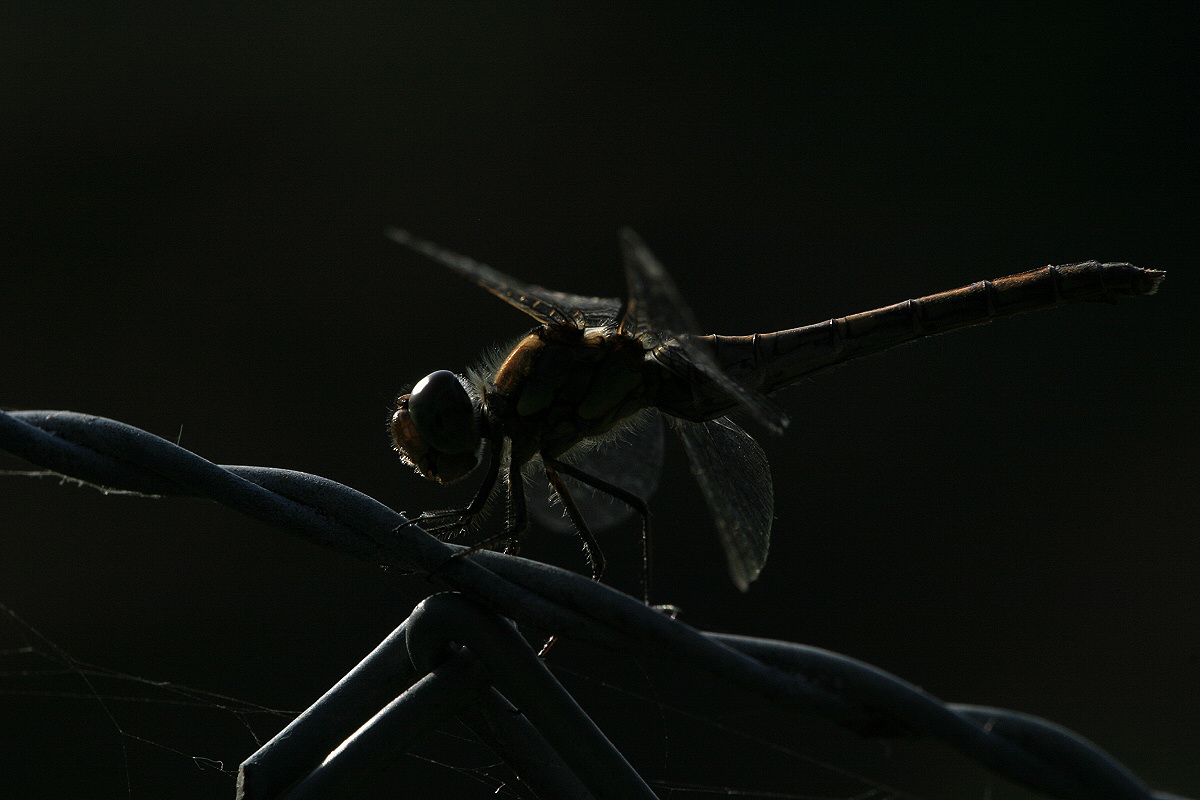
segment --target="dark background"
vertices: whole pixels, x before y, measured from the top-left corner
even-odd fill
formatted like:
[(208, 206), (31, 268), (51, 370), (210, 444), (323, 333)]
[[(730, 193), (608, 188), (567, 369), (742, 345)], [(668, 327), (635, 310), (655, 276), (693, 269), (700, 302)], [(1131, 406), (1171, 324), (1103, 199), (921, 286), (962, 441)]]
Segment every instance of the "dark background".
[[(149, 10), (141, 5), (3, 12), (0, 131), (0, 407), (88, 411), (146, 428), (217, 462), (302, 469), (349, 484), (400, 510), (442, 507), (470, 493), (424, 485), (390, 453), (383, 424), (397, 390), (436, 368), (460, 368), (531, 324), (518, 312), (384, 239), (385, 225), (400, 225), (529, 281), (580, 294), (622, 293), (616, 229), (632, 224), (669, 268), (707, 330), (735, 334), (791, 327), (1026, 269), (1093, 258), (1168, 270), (1161, 294), (1112, 306), (1070, 307), (961, 332), (835, 370), (781, 396), (795, 423), (783, 438), (756, 431), (774, 467), (777, 516), (768, 568), (746, 596), (730, 585), (703, 503), (676, 446), (652, 508), (659, 525), (657, 592), (697, 627), (811, 643), (877, 664), (947, 700), (1004, 706), (1050, 718), (1101, 744), (1158, 789), (1200, 794), (1197, 565), (1195, 183), (1195, 19), (1105, 4), (1033, 5), (950, 12), (938, 5), (815, 7), (472, 4), (342, 8)], [(206, 502), (109, 496), (54, 481), (9, 477), (0, 482), (0, 600), (75, 658), (143, 678), (171, 681), (278, 708), (303, 709), (405, 617), (427, 586), (327, 552)], [(1027, 797), (937, 746), (859, 742), (812, 718), (786, 724), (762, 706), (670, 668), (634, 664), (564, 642), (553, 653), (571, 687), (648, 778), (802, 794), (852, 795), (863, 787), (833, 783), (821, 760), (924, 797)], [(5, 661), (0, 681), (0, 796), (233, 797), (232, 780), (191, 760), (220, 757), (230, 770), (255, 747), (232, 713), (162, 703), (112, 703), (115, 725), (77, 683), (22, 677), (21, 627), (0, 620)], [(449, 767), (407, 759), (406, 796), (491, 796), (491, 788)], [(613, 586), (638, 594), (636, 532), (628, 527), (604, 536)], [(583, 570), (575, 542), (544, 533), (531, 539), (526, 554)], [(680, 723), (655, 703), (680, 686), (706, 720)], [(721, 738), (728, 723), (792, 749), (780, 764), (764, 745)], [(450, 741), (427, 758), (487, 763)], [(255, 721), (265, 737), (280, 723)]]

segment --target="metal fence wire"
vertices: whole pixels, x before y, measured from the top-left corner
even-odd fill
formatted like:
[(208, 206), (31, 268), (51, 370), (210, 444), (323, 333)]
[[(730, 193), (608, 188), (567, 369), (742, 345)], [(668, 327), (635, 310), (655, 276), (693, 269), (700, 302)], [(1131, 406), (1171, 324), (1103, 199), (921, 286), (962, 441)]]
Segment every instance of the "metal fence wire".
[(534, 796), (562, 798), (655, 798), (654, 793), (593, 724), (516, 631), (512, 621), (614, 651), (687, 664), (720, 682), (768, 696), (774, 704), (823, 716), (852, 731), (869, 736), (918, 736), (939, 740), (1006, 779), (1055, 798), (1174, 798), (1150, 788), (1093, 743), (1049, 721), (1003, 709), (946, 703), (877, 668), (831, 652), (793, 643), (702, 632), (584, 576), (536, 562), (483, 550), (470, 558), (451, 559), (458, 546), (439, 541), (374, 499), (351, 488), (314, 475), (282, 469), (218, 465), (151, 433), (113, 420), (65, 411), (0, 412), (0, 448), (65, 477), (111, 490), (208, 498), (313, 542), (376, 563), (422, 572), (445, 591), (425, 599), (396, 631), (327, 694), (240, 766), (237, 796), (248, 799), (353, 797), (410, 746), (456, 715), (502, 758)]

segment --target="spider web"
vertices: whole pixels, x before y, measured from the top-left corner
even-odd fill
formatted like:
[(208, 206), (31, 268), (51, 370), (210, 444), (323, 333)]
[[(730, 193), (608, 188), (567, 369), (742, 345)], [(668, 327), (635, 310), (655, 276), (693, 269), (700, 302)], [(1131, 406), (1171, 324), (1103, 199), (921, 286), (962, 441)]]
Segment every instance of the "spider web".
[[(296, 715), (298, 711), (276, 709), (223, 694), (110, 669), (77, 659), (8, 607), (0, 603), (0, 694), (8, 736), (22, 739), (4, 749), (23, 766), (6, 770), (0, 788), (7, 792), (24, 790), (12, 781), (27, 780), (29, 796), (152, 797), (158, 796), (232, 798), (238, 763)], [(782, 740), (764, 730), (767, 708), (738, 706), (745, 698), (701, 698), (698, 707), (689, 679), (627, 657), (597, 661), (594, 654), (563, 641), (554, 651), (552, 668), (604, 727), (604, 714), (626, 714), (637, 708), (643, 721), (640, 740), (616, 743), (662, 798), (698, 798), (718, 796), (804, 800), (912, 800), (932, 795), (908, 793), (862, 771), (863, 751), (855, 755), (855, 768), (839, 766), (840, 753), (813, 755), (812, 744), (831, 733), (817, 720), (818, 732)], [(515, 775), (457, 721), (445, 725), (397, 764), (391, 784), (411, 790), (413, 796), (529, 797)], [(894, 754), (875, 742), (858, 742), (877, 775), (895, 771)], [(71, 769), (51, 767), (61, 749), (69, 750)], [(754, 766), (747, 774), (729, 773), (730, 761)], [(990, 780), (975, 768), (976, 786), (985, 793)], [(73, 774), (80, 784), (66, 785)]]
[[(2, 750), (22, 766), (18, 769), (0, 769), (3, 791), (23, 794), (13, 782), (28, 781), (29, 796), (50, 797), (79, 790), (78, 796), (152, 797), (165, 788), (177, 796), (232, 797), (241, 755), (258, 747), (299, 712), (271, 708), (206, 690), (131, 674), (81, 661), (0, 602), (0, 702), (4, 707), (4, 736), (12, 739)], [(163, 788), (155, 773), (184, 776)], [(66, 784), (72, 777), (85, 779), (74, 791)]]

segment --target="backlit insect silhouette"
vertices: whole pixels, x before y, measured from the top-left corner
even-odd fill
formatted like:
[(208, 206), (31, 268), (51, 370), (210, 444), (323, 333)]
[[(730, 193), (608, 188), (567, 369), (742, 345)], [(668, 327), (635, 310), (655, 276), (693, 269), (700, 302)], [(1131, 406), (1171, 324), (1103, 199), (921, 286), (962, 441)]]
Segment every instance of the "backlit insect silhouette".
[(423, 513), (415, 520), (440, 536), (455, 536), (477, 523), (495, 493), (507, 497), (505, 529), (476, 548), (503, 545), (513, 553), (529, 521), (522, 473), (543, 470), (583, 542), (596, 580), (606, 566), (583, 512), (563, 480), (564, 475), (625, 503), (642, 517), (644, 547), (648, 548), (649, 518), (644, 498), (587, 469), (587, 448), (626, 426), (664, 417), (681, 439), (712, 514), (734, 584), (744, 592), (763, 569), (768, 552), (773, 510), (773, 489), (766, 456), (751, 436), (725, 415), (741, 410), (774, 432), (782, 432), (789, 419), (766, 395), (826, 367), (924, 337), (1014, 314), (1086, 300), (1114, 301), (1121, 296), (1153, 294), (1165, 273), (1124, 264), (1090, 262), (1039, 269), (800, 328), (745, 336), (697, 335), (694, 320), (669, 276), (636, 234), (626, 228), (619, 235), (629, 295), (625, 300), (577, 296), (527, 285), (489, 267), (393, 228), (391, 238), (441, 263), (533, 317), (539, 324), (487, 373), (459, 376), (447, 371), (433, 372), (400, 398), (390, 424), (395, 450), (424, 477), (452, 484), (480, 465), (486, 443), (489, 463), (479, 490), (466, 508)]

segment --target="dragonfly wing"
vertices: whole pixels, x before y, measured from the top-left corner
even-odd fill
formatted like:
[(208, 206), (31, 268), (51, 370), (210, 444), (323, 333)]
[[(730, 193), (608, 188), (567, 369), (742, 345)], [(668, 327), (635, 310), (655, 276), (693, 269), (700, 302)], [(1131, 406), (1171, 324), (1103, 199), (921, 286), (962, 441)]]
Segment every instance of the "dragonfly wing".
[(576, 327), (609, 327), (615, 325), (622, 311), (622, 302), (615, 298), (590, 297), (560, 292), (534, 285), (525, 287), (536, 294), (545, 301), (554, 303), (560, 309), (570, 309), (570, 313)]
[(781, 433), (788, 423), (788, 416), (774, 401), (740, 384), (725, 374), (712, 354), (701, 344), (689, 335), (699, 331), (694, 316), (678, 291), (673, 281), (642, 240), (628, 227), (621, 231), (620, 237), (629, 295), (620, 323), (621, 331), (637, 335), (651, 347), (675, 338), (694, 368), (736, 400), (759, 422), (774, 432)]
[[(620, 243), (628, 289), (628, 299), (621, 323), (622, 332), (632, 335), (669, 338), (680, 334), (698, 331), (698, 326), (689, 306), (684, 302), (672, 279), (638, 235), (628, 227), (620, 230)], [(661, 343), (662, 339), (657, 339), (654, 344)]]
[(720, 541), (724, 549), (731, 578), (740, 591), (747, 591), (751, 582), (756, 579), (764, 565), (768, 554), (773, 511), (773, 485), (765, 453), (751, 436), (725, 416), (714, 420), (698, 423), (671, 418), (671, 423), (683, 441), (692, 469), (713, 515)]
[(612, 324), (620, 312), (621, 302), (615, 299), (585, 297), (546, 289), (536, 285), (526, 284), (491, 267), (417, 237), (402, 229), (389, 228), (386, 234), (395, 241), (447, 267), (545, 324), (566, 326), (579, 328)]
[[(602, 443), (577, 455), (569, 453), (563, 460), (592, 476), (622, 488), (645, 500), (657, 489), (662, 465), (664, 446), (662, 415), (651, 410), (621, 434), (619, 439)], [(576, 503), (590, 528), (594, 531), (610, 529), (634, 513), (629, 506), (605, 493), (583, 484), (563, 474)], [(543, 527), (558, 533), (574, 533), (574, 527), (560, 503), (551, 501), (551, 489), (542, 470), (541, 463), (539, 459), (526, 467), (529, 489), (527, 506), (531, 517)]]

